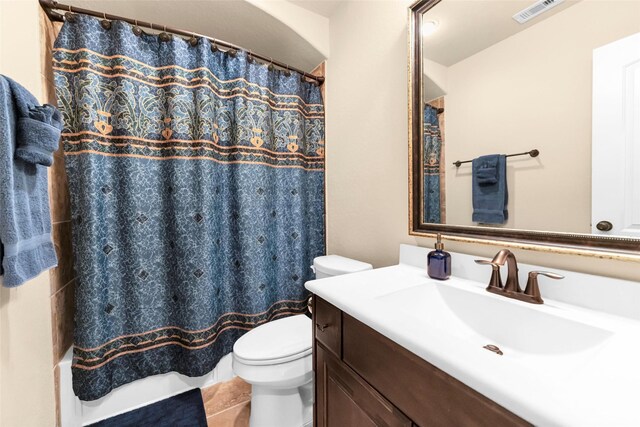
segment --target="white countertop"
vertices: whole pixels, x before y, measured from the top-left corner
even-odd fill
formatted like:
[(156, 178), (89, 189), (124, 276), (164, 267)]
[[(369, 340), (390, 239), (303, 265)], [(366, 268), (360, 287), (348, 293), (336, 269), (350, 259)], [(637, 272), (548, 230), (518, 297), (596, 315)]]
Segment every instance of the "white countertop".
[[(436, 281), (429, 278), (424, 269), (405, 264), (307, 282), (306, 288), (350, 315), (519, 416), (536, 425), (615, 426), (640, 425), (640, 321), (545, 298), (545, 305), (535, 306), (484, 292), (485, 283), (454, 277), (448, 281)], [(448, 286), (471, 291), (483, 297), (506, 299), (508, 304), (524, 304), (533, 309), (614, 331), (605, 344), (574, 356), (535, 355), (535, 363), (524, 364), (515, 357), (501, 357), (448, 333), (446, 324), (435, 327), (427, 327), (417, 319), (429, 318), (429, 314), (405, 309), (402, 302), (395, 302), (379, 297), (415, 287), (432, 287)], [(484, 270), (485, 274), (479, 279), (488, 281), (489, 271)], [(519, 318), (512, 321), (517, 325)]]

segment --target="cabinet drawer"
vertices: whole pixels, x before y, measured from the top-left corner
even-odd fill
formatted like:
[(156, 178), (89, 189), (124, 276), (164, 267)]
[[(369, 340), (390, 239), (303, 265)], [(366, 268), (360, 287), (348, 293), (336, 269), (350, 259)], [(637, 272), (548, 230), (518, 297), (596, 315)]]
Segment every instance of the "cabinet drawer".
[(342, 324), (342, 312), (332, 305), (315, 295), (314, 296), (314, 306), (313, 317), (315, 332), (315, 338), (319, 341), (329, 350), (341, 359), (342, 351), (342, 338), (341, 334)]
[(350, 316), (343, 314), (343, 361), (419, 426), (518, 426), (531, 425), (524, 420), (437, 368)]

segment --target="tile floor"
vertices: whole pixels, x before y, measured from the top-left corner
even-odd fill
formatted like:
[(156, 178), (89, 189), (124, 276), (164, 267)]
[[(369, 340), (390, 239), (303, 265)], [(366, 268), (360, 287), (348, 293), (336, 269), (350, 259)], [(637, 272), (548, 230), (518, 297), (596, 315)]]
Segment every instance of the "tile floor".
[(208, 427), (249, 427), (250, 406), (251, 390), (251, 386), (236, 376), (230, 381), (219, 383), (202, 390), (202, 394), (208, 423)]

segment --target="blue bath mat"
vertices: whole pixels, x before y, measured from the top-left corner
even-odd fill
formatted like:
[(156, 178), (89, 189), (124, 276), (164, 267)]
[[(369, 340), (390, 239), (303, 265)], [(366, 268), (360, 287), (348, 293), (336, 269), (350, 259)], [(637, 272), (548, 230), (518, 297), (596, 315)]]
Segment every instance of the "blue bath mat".
[(92, 424), (87, 427), (178, 427), (207, 427), (207, 423), (205, 410), (200, 389), (194, 389), (183, 393), (163, 400)]

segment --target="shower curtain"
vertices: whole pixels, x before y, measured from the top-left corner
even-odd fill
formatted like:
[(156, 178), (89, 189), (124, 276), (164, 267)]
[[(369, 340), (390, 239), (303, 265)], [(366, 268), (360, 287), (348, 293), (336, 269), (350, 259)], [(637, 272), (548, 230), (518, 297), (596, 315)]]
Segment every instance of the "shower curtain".
[(423, 153), (423, 220), (427, 223), (434, 223), (438, 224), (442, 222), (441, 207), (441, 165), (442, 141), (438, 116), (437, 109), (426, 103), (424, 108)]
[(65, 124), (63, 138), (72, 209), (74, 262), (77, 274), (73, 374), (74, 391), (83, 401), (100, 398), (116, 387), (146, 376), (174, 371), (193, 377), (208, 373), (244, 332), (270, 320), (305, 312), (307, 294), (303, 283), (312, 278), (312, 259), (324, 253), (324, 112), (320, 89), (296, 75), (275, 70), (251, 60), (246, 53), (229, 54), (216, 50), (203, 38), (192, 44), (180, 38), (144, 34), (126, 23), (115, 21), (103, 26), (100, 19), (74, 14), (64, 25), (54, 46), (55, 87)]

